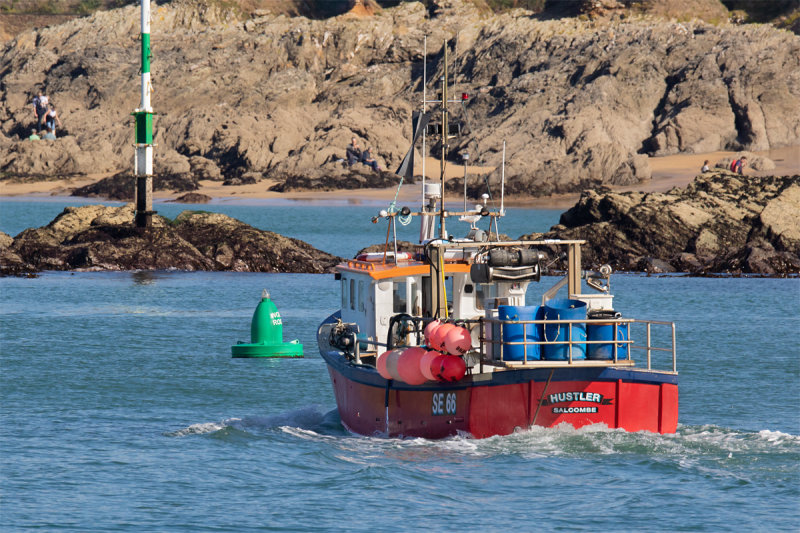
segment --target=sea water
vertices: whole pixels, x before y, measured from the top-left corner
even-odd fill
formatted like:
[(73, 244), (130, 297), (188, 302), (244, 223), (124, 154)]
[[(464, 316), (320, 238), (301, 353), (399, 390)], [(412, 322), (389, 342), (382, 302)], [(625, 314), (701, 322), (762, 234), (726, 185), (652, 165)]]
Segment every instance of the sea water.
[[(48, 272), (34, 278), (0, 278), (0, 530), (91, 531), (527, 531), (550, 530), (615, 531), (796, 531), (800, 526), (800, 279), (652, 277), (616, 274), (611, 279), (616, 308), (626, 316), (677, 322), (680, 416), (677, 434), (628, 433), (599, 426), (521, 429), (513, 435), (476, 440), (465, 435), (439, 441), (384, 439), (351, 435), (341, 426), (326, 368), (315, 343), (316, 325), (339, 305), (338, 285), (330, 275), (182, 272)], [(298, 339), (304, 344), (304, 360), (231, 359), (230, 345), (248, 340), (250, 320), (263, 288), (268, 288), (283, 317), (285, 340)], [(348, 256), (386, 230), (384, 226), (366, 236), (332, 225), (317, 228), (315, 219), (348, 220), (352, 206), (265, 206), (237, 206), (240, 213), (250, 209), (268, 219), (287, 217), (272, 208), (308, 208), (290, 232), (268, 227), (292, 236), (317, 234), (312, 245)], [(520, 227), (502, 231), (511, 235), (544, 230), (557, 221), (558, 213), (519, 210)], [(14, 234), (8, 215), (20, 201), (0, 203), (0, 230)], [(53, 209), (53, 202), (31, 202), (24, 212)], [(61, 208), (29, 223), (44, 226)], [(547, 287), (557, 280), (546, 276), (538, 286)], [(359, 217), (376, 209), (356, 207)], [(266, 226), (256, 213), (250, 223)]]

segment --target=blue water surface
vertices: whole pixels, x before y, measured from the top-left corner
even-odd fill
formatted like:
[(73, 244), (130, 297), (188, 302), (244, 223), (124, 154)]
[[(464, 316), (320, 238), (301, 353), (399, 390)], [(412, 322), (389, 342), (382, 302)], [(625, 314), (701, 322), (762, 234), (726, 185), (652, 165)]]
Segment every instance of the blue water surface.
[[(267, 230), (302, 240), (321, 250), (343, 257), (352, 257), (361, 249), (372, 244), (385, 243), (387, 224), (383, 218), (376, 224), (371, 221), (390, 202), (365, 201), (354, 204), (346, 204), (280, 200), (254, 200), (203, 204), (154, 203), (154, 207), (161, 216), (174, 218), (184, 210), (198, 210), (226, 214), (262, 230)], [(68, 206), (96, 204), (119, 206), (123, 203), (66, 197), (53, 197), (45, 201), (20, 198), (0, 198), (0, 230), (13, 237), (25, 229), (46, 225)], [(506, 214), (499, 222), (499, 231), (514, 238), (533, 232), (545, 232), (558, 222), (562, 210), (541, 210), (506, 208)], [(415, 220), (406, 226), (397, 223), (397, 235), (399, 240), (418, 242), (419, 234), (418, 224)], [(446, 228), (457, 236), (464, 236), (469, 226), (451, 218)], [(485, 218), (478, 223), (479, 228), (489, 231), (489, 219)], [(415, 209), (419, 206), (409, 205)]]
[[(317, 353), (316, 325), (339, 305), (338, 283), (329, 275), (181, 272), (47, 272), (35, 278), (0, 278), (0, 529), (60, 531), (584, 531), (796, 531), (800, 526), (800, 350), (800, 279), (650, 277), (616, 273), (611, 280), (615, 308), (629, 317), (676, 321), (681, 404), (677, 434), (630, 433), (598, 427), (532, 428), (507, 436), (476, 440), (464, 435), (441, 441), (377, 439), (351, 435), (341, 427), (325, 363)], [(294, 360), (231, 359), (230, 345), (248, 339), (250, 318), (264, 287), (269, 289), (284, 318), (284, 338), (302, 341), (306, 358)], [(308, 228), (299, 222), (297, 234), (319, 232), (318, 243), (340, 239), (338, 227)], [(532, 298), (557, 280), (546, 277), (531, 290)], [(656, 356), (657, 367), (670, 366), (670, 354)], [(309, 221), (331, 214), (319, 206)], [(348, 235), (354, 245), (370, 236)], [(50, 215), (32, 225), (44, 225)]]

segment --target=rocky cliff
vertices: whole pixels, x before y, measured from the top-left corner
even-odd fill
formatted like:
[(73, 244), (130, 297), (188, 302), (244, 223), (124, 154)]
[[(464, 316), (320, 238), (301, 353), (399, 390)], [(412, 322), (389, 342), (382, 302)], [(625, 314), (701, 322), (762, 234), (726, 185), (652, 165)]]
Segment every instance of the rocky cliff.
[(796, 275), (800, 272), (800, 175), (777, 177), (753, 177), (736, 175), (726, 171), (717, 171), (699, 176), (687, 189), (674, 189), (667, 193), (618, 193), (586, 191), (577, 204), (562, 214), (559, 225), (552, 228), (543, 238), (586, 239), (588, 243), (584, 250), (584, 264), (588, 267), (609, 263), (616, 270), (652, 272), (729, 273), (735, 274)]
[[(466, 115), (455, 113), (470, 135), (452, 141), (448, 157), (469, 149), (473, 161), (499, 165), (502, 142), (506, 140), (508, 190), (537, 194), (573, 191), (598, 184), (631, 184), (651, 177), (645, 153), (657, 155), (725, 149), (761, 150), (800, 142), (800, 36), (768, 26), (711, 25), (700, 21), (673, 22), (647, 17), (615, 17), (593, 20), (538, 17), (522, 9), (494, 15), (457, 0), (436, 0), (430, 9), (413, 1), (366, 16), (348, 14), (321, 21), (259, 12), (244, 22), (220, 3), (178, 0), (153, 8), (153, 103), (156, 110), (156, 170), (165, 173), (190, 173), (220, 179), (246, 175), (280, 181), (309, 172), (324, 174), (340, 158), (351, 135), (372, 148), (383, 168), (395, 169), (408, 146), (411, 110), (421, 102), (424, 38), (428, 37), (428, 96), (432, 95), (443, 68), (442, 42), (450, 38), (454, 94), (467, 93)], [(8, 176), (112, 173), (130, 169), (133, 154), (131, 112), (139, 103), (139, 15), (132, 6), (21, 34), (0, 48), (0, 173)], [(46, 145), (25, 141), (32, 122), (30, 98), (41, 87), (59, 107), (66, 136)]]
[(316, 249), (304, 242), (255, 228), (222, 214), (185, 211), (173, 221), (155, 215), (153, 227), (144, 229), (133, 227), (134, 212), (132, 203), (121, 207), (107, 207), (100, 205), (67, 208), (47, 226), (25, 230), (14, 238), (0, 232), (0, 274), (15, 275), (43, 270), (158, 270), (162, 269), (261, 272), (296, 272), (319, 273), (330, 271), (341, 259)]

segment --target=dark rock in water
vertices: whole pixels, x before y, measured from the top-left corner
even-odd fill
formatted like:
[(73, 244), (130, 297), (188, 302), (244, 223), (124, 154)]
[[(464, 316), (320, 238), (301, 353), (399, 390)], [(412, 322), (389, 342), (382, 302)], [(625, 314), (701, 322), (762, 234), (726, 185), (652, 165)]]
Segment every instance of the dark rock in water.
[(208, 203), (213, 199), (209, 196), (201, 193), (190, 192), (175, 198), (172, 202), (178, 203), (199, 204), (203, 204)]
[[(379, 188), (396, 187), (400, 181), (400, 177), (393, 173), (382, 171), (374, 171), (365, 166), (360, 165), (349, 168), (336, 165), (328, 165), (328, 166), (301, 174), (292, 174), (281, 176), (270, 175), (271, 178), (281, 180), (270, 188), (269, 191), (282, 192), (312, 190), (323, 191), (347, 189)], [(407, 179), (403, 182), (407, 184), (414, 183), (414, 179)]]
[(697, 274), (720, 273), (750, 273), (768, 275), (790, 275), (800, 273), (800, 176), (773, 176), (763, 177), (743, 176), (724, 171), (716, 171), (699, 176), (685, 189), (674, 189), (666, 193), (610, 193), (584, 192), (577, 204), (562, 214), (559, 225), (553, 227), (543, 238), (584, 239), (589, 242), (584, 249), (584, 262), (587, 267), (608, 263), (618, 270), (657, 272), (683, 271)]
[(191, 243), (207, 257), (213, 259), (218, 270), (266, 272), (295, 272), (318, 273), (329, 272), (340, 262), (340, 258), (321, 251), (302, 241), (255, 228), (223, 214), (185, 211), (175, 218), (173, 225), (178, 234)]
[(0, 276), (5, 275), (22, 275), (39, 271), (34, 266), (27, 263), (16, 253), (8, 248), (13, 244), (13, 238), (3, 232), (0, 232)]
[[(112, 200), (133, 201), (135, 197), (136, 176), (129, 173), (120, 173), (86, 186), (77, 188), (72, 191), (71, 196), (86, 197), (98, 197)], [(189, 173), (181, 173), (177, 174), (159, 174), (153, 176), (153, 191), (175, 191), (180, 192), (197, 190), (199, 186), (196, 180)]]
[(316, 249), (304, 242), (257, 229), (225, 215), (185, 211), (172, 221), (156, 215), (151, 228), (136, 228), (133, 224), (134, 212), (132, 203), (121, 207), (107, 207), (100, 205), (67, 208), (47, 226), (23, 231), (7, 245), (8, 238), (0, 236), (0, 274), (19, 274), (41, 270), (158, 270), (162, 269), (195, 270), (221, 270), (267, 272), (328, 272), (341, 259)]

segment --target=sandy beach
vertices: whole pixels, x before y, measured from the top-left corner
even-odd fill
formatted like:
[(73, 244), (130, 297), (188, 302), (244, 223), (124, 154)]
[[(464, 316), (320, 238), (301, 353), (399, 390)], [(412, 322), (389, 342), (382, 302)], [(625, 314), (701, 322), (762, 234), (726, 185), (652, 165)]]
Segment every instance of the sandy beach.
[[(198, 192), (213, 198), (215, 202), (234, 202), (287, 201), (309, 203), (343, 203), (356, 204), (389, 202), (394, 196), (396, 188), (278, 193), (268, 190), (275, 182), (267, 180), (254, 184), (234, 186), (223, 186), (221, 182), (202, 180)], [(736, 152), (717, 151), (699, 154), (684, 154), (649, 158), (653, 174), (652, 179), (635, 185), (612, 188), (619, 191), (665, 192), (675, 187), (686, 187), (698, 173), (707, 158), (712, 166), (718, 161), (726, 157), (737, 156)], [(97, 175), (84, 177), (57, 179), (28, 183), (16, 183), (0, 180), (0, 197), (30, 197), (69, 196), (72, 189), (93, 183), (106, 176)], [(746, 170), (746, 175), (784, 175), (800, 173), (800, 145), (755, 153), (773, 160), (777, 168), (768, 171)], [(562, 209), (572, 206), (578, 198), (578, 193), (543, 197), (517, 197), (504, 201), (507, 206)], [(414, 184), (406, 185), (401, 189), (398, 199), (405, 202), (413, 202), (421, 197), (421, 181)], [(437, 159), (427, 158), (425, 172), (430, 178), (438, 177), (439, 165)], [(446, 176), (450, 178), (463, 176), (463, 166), (450, 164), (446, 170)], [(154, 193), (156, 201), (169, 201), (183, 194), (159, 191)], [(490, 172), (493, 168), (468, 166), (466, 171), (470, 174), (480, 174)], [(422, 173), (422, 166), (417, 164), (416, 171)], [(451, 197), (451, 202), (462, 199)]]

